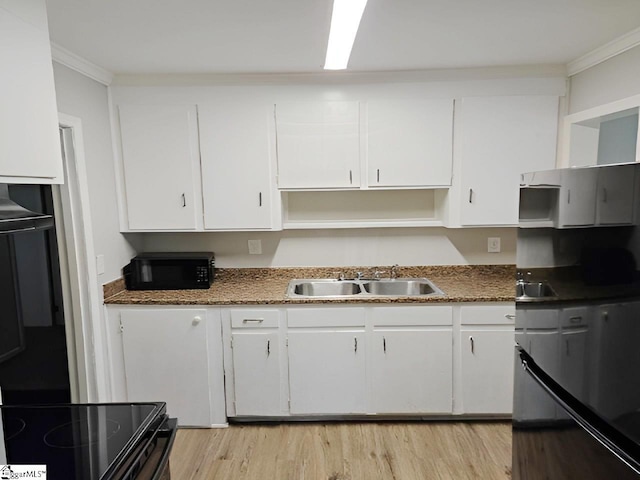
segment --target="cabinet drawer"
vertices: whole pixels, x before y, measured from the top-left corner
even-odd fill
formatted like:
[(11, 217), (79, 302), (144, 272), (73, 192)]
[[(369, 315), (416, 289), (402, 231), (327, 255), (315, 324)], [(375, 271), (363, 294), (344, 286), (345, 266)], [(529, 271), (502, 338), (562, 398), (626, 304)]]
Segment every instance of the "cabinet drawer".
[(563, 309), (561, 316), (561, 324), (564, 329), (571, 328), (576, 328), (585, 327), (589, 324), (590, 309), (583, 307), (576, 308), (569, 308)]
[(509, 325), (514, 324), (515, 318), (515, 305), (497, 305), (495, 306), (488, 305), (484, 306), (464, 306), (460, 308), (461, 316), (461, 325), (479, 325), (483, 324), (496, 325), (506, 324)]
[(383, 326), (447, 326), (452, 325), (452, 307), (448, 306), (412, 306), (390, 307), (376, 307), (371, 310), (371, 315), (374, 327)]
[(287, 314), (289, 327), (365, 327), (364, 308), (301, 308), (299, 309), (288, 309)]
[(277, 328), (279, 324), (279, 310), (243, 310), (230, 310), (232, 328)]

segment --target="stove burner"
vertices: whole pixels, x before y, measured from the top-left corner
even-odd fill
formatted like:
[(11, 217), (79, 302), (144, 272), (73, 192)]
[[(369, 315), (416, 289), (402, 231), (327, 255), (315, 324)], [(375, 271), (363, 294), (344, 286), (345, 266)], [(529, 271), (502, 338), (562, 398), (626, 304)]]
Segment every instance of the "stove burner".
[(120, 423), (114, 420), (107, 419), (105, 431), (99, 428), (89, 428), (86, 421), (76, 421), (63, 424), (53, 428), (44, 435), (43, 440), (47, 446), (55, 448), (66, 448), (70, 449), (87, 446), (94, 444), (101, 440), (106, 440), (114, 436), (121, 428)]
[(22, 418), (16, 417), (10, 417), (2, 421), (3, 428), (5, 433), (5, 441), (8, 441), (18, 435), (24, 430), (26, 426), (26, 422)]

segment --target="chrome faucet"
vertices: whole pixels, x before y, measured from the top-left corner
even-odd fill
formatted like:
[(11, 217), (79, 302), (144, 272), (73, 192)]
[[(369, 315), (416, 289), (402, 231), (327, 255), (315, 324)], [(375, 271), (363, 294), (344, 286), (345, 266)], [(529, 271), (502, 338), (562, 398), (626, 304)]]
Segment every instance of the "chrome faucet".
[(397, 269), (399, 268), (399, 264), (394, 264), (390, 269), (390, 278), (392, 279), (396, 279), (397, 277)]

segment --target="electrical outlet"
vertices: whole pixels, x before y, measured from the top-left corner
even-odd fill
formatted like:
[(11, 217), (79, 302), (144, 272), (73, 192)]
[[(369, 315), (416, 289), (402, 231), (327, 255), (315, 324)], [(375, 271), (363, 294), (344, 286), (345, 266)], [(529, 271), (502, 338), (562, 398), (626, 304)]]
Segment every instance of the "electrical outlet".
[(262, 251), (261, 240), (248, 240), (248, 248), (249, 254), (262, 254)]
[(499, 237), (489, 237), (488, 240), (488, 253), (499, 253), (501, 250), (501, 238)]

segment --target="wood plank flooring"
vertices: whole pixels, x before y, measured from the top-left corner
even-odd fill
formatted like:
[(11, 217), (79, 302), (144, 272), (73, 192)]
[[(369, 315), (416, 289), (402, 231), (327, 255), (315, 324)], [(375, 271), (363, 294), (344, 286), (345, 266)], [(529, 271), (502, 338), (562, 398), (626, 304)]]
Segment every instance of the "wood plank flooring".
[(499, 480), (511, 478), (511, 424), (507, 422), (415, 422), (343, 423), (298, 423), (243, 425), (233, 425), (226, 429), (182, 429), (178, 431), (170, 460), (172, 479), (179, 480), (361, 480), (387, 479), (392, 480), (461, 480), (470, 479)]

